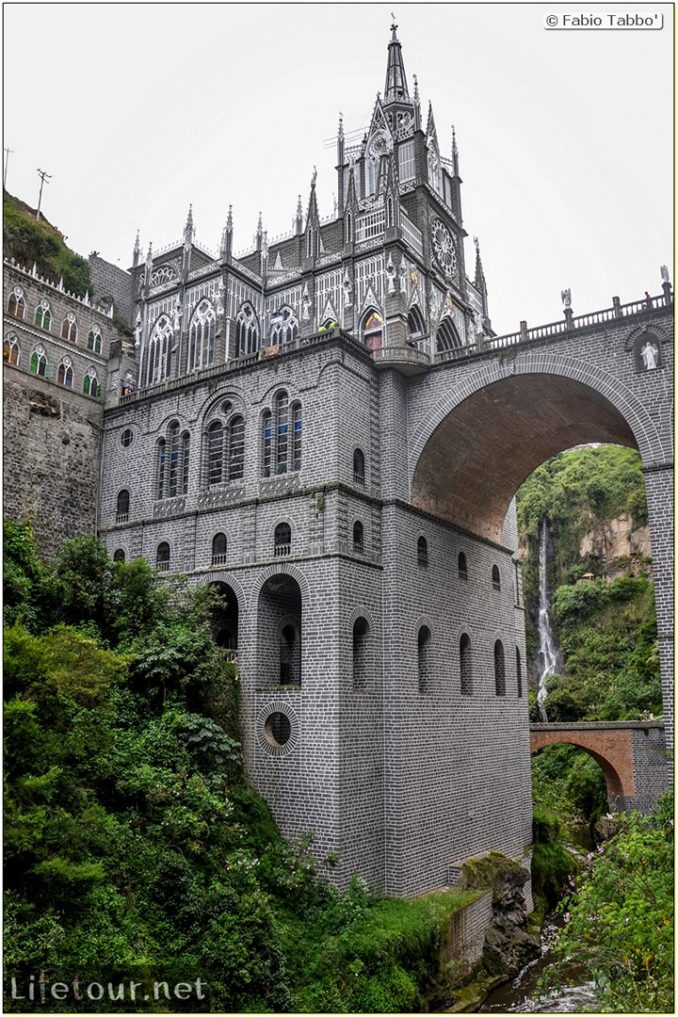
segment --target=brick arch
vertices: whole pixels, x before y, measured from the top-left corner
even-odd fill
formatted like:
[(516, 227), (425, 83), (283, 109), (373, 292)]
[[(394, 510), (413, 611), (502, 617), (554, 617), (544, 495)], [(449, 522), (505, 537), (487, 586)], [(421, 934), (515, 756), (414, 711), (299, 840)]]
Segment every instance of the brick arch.
[(568, 730), (540, 731), (532, 730), (530, 736), (531, 755), (553, 744), (569, 744), (581, 749), (595, 759), (604, 774), (610, 806), (623, 808), (625, 803), (634, 797), (636, 790), (634, 777), (632, 736), (630, 731), (584, 731)]
[(310, 595), (310, 586), (306, 577), (302, 571), (294, 565), (283, 562), (269, 566), (261, 572), (252, 590), (251, 597), (252, 604), (257, 604), (259, 596), (264, 585), (271, 577), (281, 574), (285, 574), (296, 580), (300, 588), (302, 599), (302, 607), (308, 606)]
[(551, 353), (520, 353), (509, 363), (489, 361), (470, 373), (435, 403), (416, 429), (411, 442), (410, 464), (411, 496), (414, 504), (475, 534), (500, 543), (504, 519), (513, 495), (525, 478), (546, 459), (574, 445), (595, 441), (638, 447), (645, 465), (664, 462), (668, 457), (654, 422), (637, 397), (619, 380), (590, 364)]
[(198, 576), (195, 580), (195, 585), (209, 585), (213, 583), (222, 583), (230, 586), (233, 590), (238, 600), (239, 608), (244, 609), (247, 605), (247, 599), (241, 583), (226, 567), (222, 569), (213, 569), (209, 573)]

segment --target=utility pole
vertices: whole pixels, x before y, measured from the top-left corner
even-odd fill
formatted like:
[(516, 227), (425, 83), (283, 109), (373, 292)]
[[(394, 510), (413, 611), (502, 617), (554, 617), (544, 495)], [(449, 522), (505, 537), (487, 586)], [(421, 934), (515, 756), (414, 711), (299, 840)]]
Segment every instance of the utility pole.
[(42, 195), (45, 179), (50, 180), (52, 175), (45, 172), (38, 168), (37, 172), (41, 179), (39, 198), (36, 216), (36, 220), (40, 218), (40, 212)]
[(9, 155), (14, 154), (14, 150), (10, 150), (8, 147), (4, 149), (5, 156), (3, 178), (3, 190), (6, 186), (6, 182), (7, 178)]

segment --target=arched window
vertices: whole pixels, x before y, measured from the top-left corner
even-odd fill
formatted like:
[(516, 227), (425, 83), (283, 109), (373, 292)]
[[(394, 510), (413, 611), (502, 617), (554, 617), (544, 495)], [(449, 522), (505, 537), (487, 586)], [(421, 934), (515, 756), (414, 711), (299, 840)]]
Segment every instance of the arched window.
[(187, 371), (199, 370), (212, 365), (214, 359), (216, 324), (216, 317), (213, 306), (209, 300), (203, 299), (197, 306), (192, 316), (189, 328)]
[(272, 452), (272, 414), (270, 410), (265, 410), (262, 415), (262, 474), (265, 478), (271, 475)]
[(41, 300), (36, 308), (35, 315), (35, 324), (36, 326), (48, 331), (51, 329), (51, 324), (52, 316), (49, 303), (47, 300)]
[(157, 476), (157, 499), (163, 499), (166, 495), (167, 471), (167, 441), (163, 438), (159, 438), (157, 445), (157, 461), (158, 465)]
[(353, 528), (353, 548), (354, 552), (362, 554), (364, 550), (364, 531), (363, 524), (359, 521), (355, 521)]
[(17, 286), (13, 290), (10, 294), (8, 302), (8, 313), (15, 317), (24, 320), (26, 305), (22, 288)]
[(426, 331), (425, 323), (420, 309), (415, 305), (410, 308), (407, 319), (408, 341), (413, 341), (419, 339)]
[(144, 379), (143, 384), (149, 385), (163, 381), (170, 374), (173, 339), (173, 331), (169, 316), (161, 315), (156, 321), (151, 331), (148, 343), (146, 359), (144, 369)]
[(300, 685), (301, 681), (300, 656), (300, 649), (295, 626), (288, 623), (282, 627), (280, 635), (280, 684), (287, 684)]
[(384, 325), (382, 316), (375, 309), (367, 312), (363, 320), (361, 331), (362, 339), (367, 348), (372, 351), (381, 349), (383, 345), (384, 333)]
[(3, 340), (3, 361), (11, 365), (18, 365), (20, 356), (20, 348), (17, 337), (16, 335), (10, 335)]
[(353, 683), (354, 690), (365, 688), (367, 681), (367, 668), (369, 625), (365, 618), (361, 617), (354, 622), (353, 629), (353, 665), (352, 669)]
[(418, 634), (418, 685), (420, 694), (430, 691), (431, 675), (431, 631), (426, 625), (420, 627)]
[(124, 523), (128, 521), (130, 500), (129, 491), (123, 488), (118, 494), (116, 508), (116, 523)]
[(174, 497), (178, 494), (179, 486), (181, 450), (180, 427), (178, 421), (174, 421), (169, 425), (168, 432), (168, 454), (169, 464), (167, 497)]
[(460, 670), (460, 690), (462, 695), (472, 695), (472, 664), (471, 643), (468, 635), (465, 633), (460, 637), (459, 648)]
[(170, 562), (170, 545), (166, 542), (162, 542), (157, 546), (156, 565), (158, 571), (168, 571)]
[(97, 398), (101, 396), (101, 387), (98, 381), (96, 370), (93, 366), (90, 366), (85, 374), (83, 381), (83, 393), (92, 397)]
[(62, 322), (61, 338), (74, 343), (77, 341), (77, 324), (75, 315), (70, 312)]
[(122, 549), (116, 549), (113, 555), (113, 562), (120, 562), (125, 563), (125, 551)]
[(288, 523), (281, 523), (276, 526), (274, 534), (274, 557), (288, 556), (291, 552), (291, 529)]
[(102, 353), (102, 340), (101, 331), (98, 325), (94, 324), (91, 328), (88, 334), (87, 345), (87, 349), (98, 354)]
[(224, 533), (219, 532), (215, 535), (212, 542), (212, 565), (222, 565), (226, 563), (227, 555), (227, 539)]
[(353, 240), (353, 220), (351, 212), (349, 211), (346, 216), (345, 225), (345, 243), (351, 243)]
[(428, 554), (428, 547), (426, 538), (422, 536), (418, 538), (417, 547), (417, 562), (420, 567), (427, 567), (429, 563)]
[(504, 649), (501, 641), (497, 640), (494, 645), (495, 692), (497, 696), (504, 696), (506, 693), (505, 664)]
[(306, 257), (310, 259), (313, 255), (314, 247), (314, 242), (313, 231), (310, 226), (307, 231), (306, 238)]
[(244, 303), (236, 319), (236, 328), (235, 357), (242, 357), (256, 353), (259, 345), (259, 329), (256, 315), (251, 303)]
[(386, 227), (388, 228), (394, 226), (394, 215), (393, 200), (391, 196), (389, 196), (386, 201), (385, 215), (386, 219)]
[(276, 437), (276, 474), (283, 474), (287, 472), (288, 466), (288, 444), (289, 412), (288, 395), (284, 390), (276, 395), (274, 402)]
[(522, 663), (520, 649), (516, 645), (516, 666), (517, 688), (517, 694), (520, 699), (523, 695), (522, 672)]
[(468, 576), (467, 561), (466, 556), (464, 552), (460, 552), (458, 556), (458, 574), (460, 579), (464, 580), (468, 580)]
[(292, 471), (296, 472), (301, 469), (302, 451), (302, 428), (303, 424), (302, 415), (302, 408), (300, 403), (296, 402), (292, 406), (290, 411), (292, 431), (292, 467)]
[(37, 345), (31, 357), (30, 366), (30, 373), (45, 377), (47, 370), (47, 360), (44, 347)]
[(491, 575), (492, 585), (494, 589), (498, 591), (501, 589), (501, 585), (500, 574), (498, 566), (496, 564), (492, 566)]
[(69, 357), (64, 357), (60, 363), (57, 372), (57, 383), (69, 388), (73, 387), (73, 371), (72, 362)]
[(297, 319), (292, 310), (289, 306), (282, 306), (271, 318), (270, 345), (276, 346), (296, 340), (299, 332)]
[(224, 425), (219, 419), (210, 424), (207, 434), (207, 460), (208, 482), (209, 486), (222, 483), (223, 479), (224, 437)]
[(363, 451), (359, 448), (355, 448), (353, 456), (353, 476), (354, 482), (361, 485), (365, 485), (365, 459)]
[(441, 352), (455, 349), (459, 349), (463, 346), (457, 330), (452, 321), (449, 317), (444, 317), (438, 327), (436, 334), (436, 351)]
[(180, 478), (180, 493), (184, 494), (188, 494), (189, 480), (190, 450), (190, 435), (188, 431), (184, 431), (181, 437), (181, 462), (182, 470)]
[(243, 416), (238, 415), (231, 418), (228, 427), (228, 480), (242, 479), (244, 474), (245, 425)]

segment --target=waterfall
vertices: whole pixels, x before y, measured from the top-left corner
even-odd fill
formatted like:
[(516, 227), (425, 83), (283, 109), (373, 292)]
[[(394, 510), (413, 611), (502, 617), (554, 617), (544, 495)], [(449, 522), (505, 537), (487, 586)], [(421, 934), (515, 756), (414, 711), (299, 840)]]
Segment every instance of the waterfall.
[(546, 518), (540, 521), (539, 540), (539, 565), (538, 569), (539, 579), (538, 625), (540, 670), (537, 697), (541, 722), (547, 723), (548, 719), (545, 704), (547, 696), (546, 679), (556, 671), (558, 663), (558, 657), (550, 622), (547, 582), (547, 557), (548, 529)]

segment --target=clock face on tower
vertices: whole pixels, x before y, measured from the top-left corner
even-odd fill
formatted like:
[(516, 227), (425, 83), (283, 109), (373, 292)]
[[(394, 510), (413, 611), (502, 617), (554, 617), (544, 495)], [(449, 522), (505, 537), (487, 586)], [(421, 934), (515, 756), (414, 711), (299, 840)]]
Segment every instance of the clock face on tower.
[(457, 265), (457, 259), (454, 240), (452, 235), (445, 225), (440, 219), (436, 218), (431, 222), (431, 240), (435, 258), (446, 277), (450, 277), (455, 273)]

